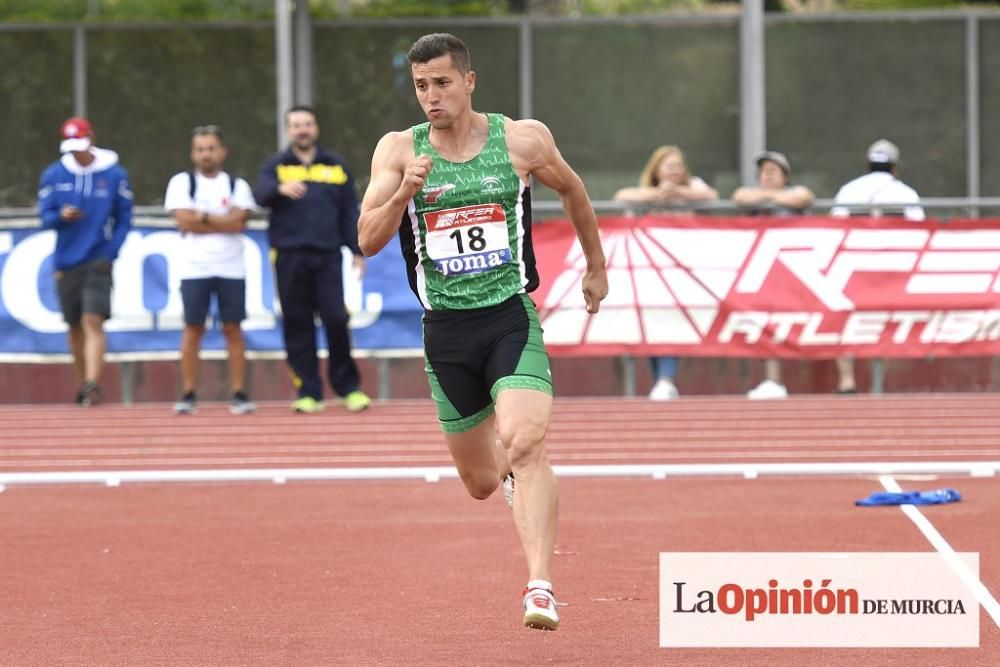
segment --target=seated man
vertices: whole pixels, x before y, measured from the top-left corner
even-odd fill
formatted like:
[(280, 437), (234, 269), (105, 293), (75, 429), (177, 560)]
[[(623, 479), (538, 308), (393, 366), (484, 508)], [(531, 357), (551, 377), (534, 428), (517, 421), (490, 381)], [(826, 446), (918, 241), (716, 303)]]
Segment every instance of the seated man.
[(814, 201), (814, 193), (808, 188), (801, 185), (791, 185), (790, 180), (790, 163), (784, 154), (774, 151), (766, 151), (755, 157), (757, 168), (757, 186), (747, 186), (738, 188), (732, 195), (732, 202), (745, 210), (743, 214), (754, 215), (787, 216), (804, 214)]
[[(790, 216), (804, 214), (814, 200), (814, 193), (808, 187), (790, 184), (790, 164), (784, 153), (768, 151), (758, 155), (755, 160), (757, 167), (757, 186), (747, 186), (737, 189), (732, 196), (733, 203), (745, 210), (744, 215)], [(765, 363), (765, 379), (756, 387), (748, 392), (747, 397), (751, 399), (769, 399), (786, 398), (788, 394), (787, 389), (782, 381), (780, 360), (768, 359)]]

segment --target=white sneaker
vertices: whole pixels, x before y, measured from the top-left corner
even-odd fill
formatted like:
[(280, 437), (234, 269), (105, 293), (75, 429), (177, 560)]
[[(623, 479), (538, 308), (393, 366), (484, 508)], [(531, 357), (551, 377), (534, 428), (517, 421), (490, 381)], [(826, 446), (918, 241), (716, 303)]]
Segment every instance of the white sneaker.
[(648, 398), (654, 401), (665, 401), (674, 400), (679, 397), (679, 391), (671, 380), (667, 379), (660, 379), (655, 383), (650, 392)]
[(546, 588), (530, 587), (525, 589), (524, 600), (524, 625), (530, 628), (546, 630), (556, 630), (559, 625), (559, 618), (556, 608), (556, 602), (551, 590)]
[(786, 387), (782, 384), (769, 379), (763, 381), (756, 387), (747, 393), (747, 398), (754, 400), (784, 399), (788, 397), (788, 392)]
[(502, 486), (504, 501), (509, 508), (513, 509), (514, 497), (514, 491), (515, 481), (513, 473), (511, 472), (504, 477), (502, 481)]

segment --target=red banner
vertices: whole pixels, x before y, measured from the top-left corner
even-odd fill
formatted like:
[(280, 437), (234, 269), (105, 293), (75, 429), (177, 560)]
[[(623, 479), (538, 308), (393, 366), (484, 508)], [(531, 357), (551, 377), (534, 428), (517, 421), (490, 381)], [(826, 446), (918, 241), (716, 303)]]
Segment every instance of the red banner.
[(553, 355), (668, 354), (682, 356), (723, 356), (788, 358), (970, 356), (1000, 354), (1000, 220), (908, 222), (896, 219), (802, 217), (798, 218), (741, 217), (737, 218), (650, 216), (640, 218), (608, 217), (599, 221), (607, 261), (610, 292), (597, 315), (587, 316), (579, 284), (586, 262), (569, 222), (535, 225), (532, 239), (543, 286), (535, 293), (548, 348)]

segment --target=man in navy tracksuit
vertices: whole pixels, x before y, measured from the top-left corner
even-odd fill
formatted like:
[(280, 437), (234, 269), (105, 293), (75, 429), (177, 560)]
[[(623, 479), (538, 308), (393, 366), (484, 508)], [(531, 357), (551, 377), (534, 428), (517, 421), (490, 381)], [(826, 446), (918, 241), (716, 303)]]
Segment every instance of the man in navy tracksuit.
[(322, 411), (323, 384), (320, 376), (316, 342), (315, 316), (318, 312), (326, 333), (328, 348), (328, 368), (330, 385), (348, 410), (357, 412), (368, 407), (370, 400), (360, 389), (360, 375), (351, 355), (351, 343), (343, 292), (341, 248), (346, 246), (354, 255), (355, 269), (363, 272), (364, 260), (357, 241), (358, 204), (354, 181), (342, 157), (317, 146), (319, 130), (314, 109), (296, 105), (284, 115), (290, 146), (266, 161), (261, 167), (253, 194), (258, 205), (270, 208), (268, 232), (283, 318), (283, 329), (287, 358), (299, 396), (292, 406), (295, 412), (310, 413)]
[(132, 196), (126, 171), (118, 162), (118, 153), (93, 146), (93, 130), (87, 119), (71, 118), (62, 125), (61, 159), (48, 166), (41, 176), (38, 197), (38, 205), (43, 228), (56, 230), (57, 238), (53, 259), (60, 306), (69, 329), (69, 344), (80, 386), (75, 399), (79, 405), (92, 405), (101, 401), (103, 393), (98, 383), (106, 349), (104, 321), (110, 317), (110, 301), (112, 285), (112, 266), (131, 226), (132, 218)]

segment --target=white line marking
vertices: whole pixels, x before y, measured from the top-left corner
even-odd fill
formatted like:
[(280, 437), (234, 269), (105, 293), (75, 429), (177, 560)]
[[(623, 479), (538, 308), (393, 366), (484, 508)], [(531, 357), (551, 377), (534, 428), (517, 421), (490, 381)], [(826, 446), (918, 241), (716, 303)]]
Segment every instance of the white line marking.
[[(547, 441), (547, 450), (563, 453), (605, 457), (619, 452), (642, 451), (651, 456), (660, 453), (685, 456), (697, 453), (756, 456), (774, 456), (783, 452), (793, 455), (817, 457), (836, 450), (839, 456), (888, 456), (938, 454), (945, 452), (950, 456), (1000, 456), (996, 441), (997, 426), (989, 442), (957, 441), (942, 443), (940, 438), (933, 442), (920, 443), (914, 441), (891, 447), (878, 443), (858, 445), (857, 441), (822, 440), (822, 450), (816, 451), (817, 439), (772, 441), (764, 445), (759, 440), (741, 441), (727, 437), (714, 441), (697, 441), (681, 437), (667, 443), (663, 442), (662, 432), (657, 439), (642, 437), (628, 442), (590, 441), (565, 437)], [(38, 457), (133, 456), (171, 456), (281, 454), (289, 455), (314, 454), (342, 455), (364, 453), (374, 456), (426, 452), (448, 454), (439, 439), (416, 443), (412, 437), (408, 444), (381, 441), (372, 444), (349, 442), (287, 445), (243, 440), (240, 445), (229, 445), (187, 438), (173, 440), (170, 446), (134, 442), (121, 445), (106, 443), (79, 443), (73, 446), (51, 445), (37, 442), (5, 442), (0, 455), (0, 460)]]
[[(459, 478), (456, 469), (450, 465), (444, 466), (396, 467), (228, 468), (61, 471), (39, 472), (0, 472), (0, 485), (30, 484), (106, 484), (110, 479), (117, 483), (214, 482), (237, 481), (272, 481), (279, 476), (287, 481), (306, 480), (378, 480), (399, 479), (438, 480)], [(1000, 460), (981, 461), (808, 463), (661, 464), (583, 465), (553, 465), (555, 473), (561, 477), (642, 477), (660, 479), (671, 477), (725, 476), (770, 475), (813, 476), (838, 475), (949, 474), (982, 476), (1000, 470)]]
[[(913, 522), (926, 538), (958, 576), (974, 594), (979, 602), (998, 627), (1000, 627), (1000, 605), (987, 588), (959, 557), (953, 548), (927, 518), (913, 505), (900, 505), (900, 509)], [(899, 493), (903, 490), (891, 475), (881, 475), (878, 479), (887, 491)]]
[[(570, 476), (583, 469), (583, 476), (646, 476), (665, 468), (673, 474), (744, 474), (745, 470), (771, 465), (776, 474), (861, 474), (918, 473), (929, 474), (955, 472), (984, 477), (995, 476), (1000, 467), (997, 461), (968, 462), (955, 465), (929, 461), (922, 467), (911, 459), (929, 457), (927, 452), (908, 451), (888, 454), (880, 452), (848, 452), (840, 453), (780, 452), (753, 454), (744, 452), (709, 454), (695, 451), (681, 452), (637, 452), (574, 454), (550, 450), (550, 460), (555, 466), (570, 469)], [(438, 455), (380, 456), (329, 456), (175, 457), (89, 458), (83, 459), (43, 458), (15, 461), (0, 461), (0, 468), (9, 471), (38, 469), (154, 467), (160, 469), (181, 466), (224, 466), (231, 468), (254, 466), (287, 467), (352, 466), (357, 469), (404, 464), (432, 467), (451, 463), (446, 454)], [(855, 457), (873, 458), (877, 456), (896, 459), (906, 457), (912, 461), (859, 463), (710, 463), (706, 462), (754, 459), (783, 459), (787, 461), (821, 458), (842, 459)], [(707, 461), (700, 464), (587, 464), (583, 462), (635, 460), (686, 460)], [(952, 455), (979, 456), (985, 452), (957, 450), (948, 453)], [(631, 473), (637, 467), (643, 472)]]

